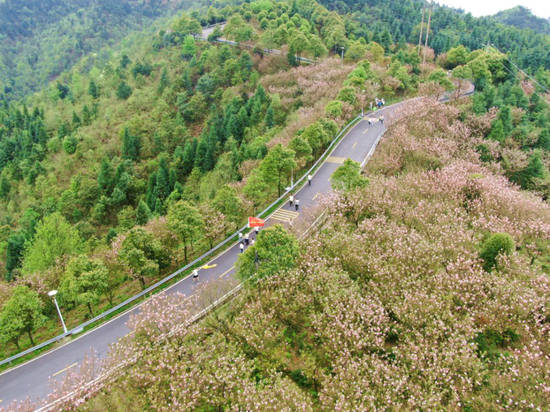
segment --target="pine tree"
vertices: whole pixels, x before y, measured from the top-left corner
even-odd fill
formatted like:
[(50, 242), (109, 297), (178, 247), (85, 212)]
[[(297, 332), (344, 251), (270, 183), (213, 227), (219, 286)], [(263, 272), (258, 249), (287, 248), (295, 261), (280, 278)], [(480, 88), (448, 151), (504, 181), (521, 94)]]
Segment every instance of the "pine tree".
[(125, 127), (122, 133), (122, 155), (124, 159), (134, 160), (138, 160), (141, 147), (141, 142), (139, 137), (131, 135), (128, 127)]
[(155, 206), (156, 199), (155, 196), (156, 176), (156, 172), (152, 172), (150, 176), (149, 175), (148, 186), (146, 194), (146, 202), (150, 209), (154, 210)]
[(270, 104), (266, 113), (265, 120), (265, 124), (267, 129), (269, 129), (273, 128), (275, 124), (274, 121), (274, 110), (272, 105)]
[(92, 120), (92, 114), (90, 110), (87, 105), (84, 105), (82, 114), (82, 118), (83, 124), (87, 126), (91, 124)]
[(192, 172), (194, 165), (194, 161), (196, 150), (196, 140), (193, 140), (193, 143), (189, 142), (186, 143), (183, 155), (183, 168), (184, 177), (187, 177)]
[(80, 127), (82, 122), (80, 118), (74, 110), (73, 109), (72, 120), (73, 129), (78, 129), (76, 128)]
[(151, 216), (151, 211), (148, 205), (142, 200), (140, 200), (136, 212), (136, 224), (142, 226), (146, 224), (149, 220)]
[(158, 90), (158, 94), (162, 94), (166, 88), (167, 87), (168, 87), (170, 82), (169, 81), (168, 74), (166, 68), (164, 68), (161, 74)]
[(100, 96), (100, 92), (99, 88), (96, 84), (93, 79), (90, 81), (88, 92), (88, 94), (95, 100), (97, 100)]
[(504, 142), (505, 138), (504, 126), (503, 125), (502, 121), (498, 119), (494, 121), (492, 127), (491, 131), (488, 136), (488, 139), (493, 140), (499, 141), (500, 142)]
[(197, 147), (195, 158), (194, 166), (198, 168), (203, 172), (205, 171), (204, 169), (206, 156), (208, 149), (207, 143), (205, 138), (201, 139)]
[(106, 156), (102, 160), (97, 180), (99, 189), (102, 194), (108, 194), (112, 191), (114, 184), (114, 170), (110, 161)]
[(116, 93), (117, 98), (121, 100), (126, 100), (131, 96), (133, 92), (131, 88), (126, 82), (122, 81), (117, 88)]

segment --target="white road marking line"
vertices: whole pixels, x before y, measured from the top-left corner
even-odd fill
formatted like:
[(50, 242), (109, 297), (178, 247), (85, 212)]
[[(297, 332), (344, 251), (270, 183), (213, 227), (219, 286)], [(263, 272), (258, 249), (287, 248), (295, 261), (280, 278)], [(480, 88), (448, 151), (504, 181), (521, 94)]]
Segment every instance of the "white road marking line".
[(356, 142), (352, 147), (353, 150), (356, 146), (358, 142)]

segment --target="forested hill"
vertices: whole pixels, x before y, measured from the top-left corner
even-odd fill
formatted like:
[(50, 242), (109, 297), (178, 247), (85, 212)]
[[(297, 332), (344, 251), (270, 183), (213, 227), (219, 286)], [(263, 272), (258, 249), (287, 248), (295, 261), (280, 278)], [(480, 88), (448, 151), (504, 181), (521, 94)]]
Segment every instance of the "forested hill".
[(8, 99), (20, 98), (38, 90), (65, 70), (69, 69), (80, 59), (91, 52), (97, 52), (105, 46), (114, 44), (132, 32), (149, 26), (154, 20), (167, 14), (173, 14), (176, 10), (205, 2), (184, 0), (6, 0), (0, 3), (0, 94), (4, 93)]
[[(492, 43), (503, 52), (510, 53), (513, 60), (521, 66), (530, 70), (534, 73), (539, 67), (550, 68), (550, 37), (535, 32), (496, 22), (493, 17), (481, 18), (475, 18), (470, 14), (465, 14), (458, 10), (436, 4), (432, 17), (429, 44), (437, 54), (447, 52), (450, 48), (462, 45), (472, 50), (478, 49)], [(420, 26), (422, 15), (422, 1), (408, 0), (320, 0), (330, 10), (353, 14), (348, 26), (357, 26), (354, 30), (373, 33), (374, 41), (380, 41), (379, 37), (386, 29), (394, 41), (418, 43)]]
[(511, 25), (519, 28), (530, 29), (537, 31), (544, 34), (550, 34), (550, 20), (535, 16), (528, 8), (522, 6), (518, 6), (511, 9), (502, 11), (494, 15), (495, 20), (505, 24)]

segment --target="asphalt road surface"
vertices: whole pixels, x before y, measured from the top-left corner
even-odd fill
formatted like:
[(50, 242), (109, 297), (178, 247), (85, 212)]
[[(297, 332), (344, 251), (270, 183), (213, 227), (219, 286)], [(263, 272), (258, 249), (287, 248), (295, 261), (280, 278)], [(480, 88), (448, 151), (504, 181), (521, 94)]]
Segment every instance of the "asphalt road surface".
[[(109, 345), (129, 332), (126, 323), (130, 315), (139, 310), (138, 306), (72, 341), (67, 344), (7, 371), (0, 375), (0, 406), (6, 406), (14, 400), (23, 400), (29, 397), (33, 400), (43, 399), (52, 391), (49, 385), (50, 379), (60, 379), (65, 375), (66, 371), (77, 366), (93, 348), (102, 359), (107, 353)], [(307, 184), (295, 195), (300, 201), (300, 211), (296, 212), (287, 202), (268, 219), (267, 224), (283, 223), (300, 218), (300, 213), (317, 202), (320, 196), (331, 191), (330, 177), (346, 158), (362, 163), (381, 134), (386, 128), (376, 120), (371, 127), (366, 120), (361, 120), (346, 135), (313, 177), (311, 187)], [(232, 247), (208, 263), (209, 269), (200, 269), (200, 282), (228, 278), (234, 275), (234, 266), (239, 253), (239, 247), (236, 242)], [(178, 292), (188, 295), (194, 292), (192, 277), (187, 277), (168, 289), (168, 293)]]

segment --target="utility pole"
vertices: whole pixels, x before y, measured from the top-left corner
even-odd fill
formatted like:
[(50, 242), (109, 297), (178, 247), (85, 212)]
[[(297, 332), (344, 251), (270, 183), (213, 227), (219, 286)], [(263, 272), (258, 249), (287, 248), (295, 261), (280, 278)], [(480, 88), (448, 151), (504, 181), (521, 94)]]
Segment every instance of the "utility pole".
[(422, 19), (421, 23), (419, 40), (418, 47), (418, 56), (420, 56), (420, 51), (422, 43), (423, 34), (423, 30), (425, 17), (425, 8), (426, 0), (423, 1), (422, 14)]
[(426, 52), (428, 45), (429, 33), (430, 29), (431, 19), (433, 7), (433, 3), (431, 4), (430, 5), (429, 14), (427, 28), (425, 43), (425, 45), (423, 53), (423, 65), (425, 64), (426, 56)]

